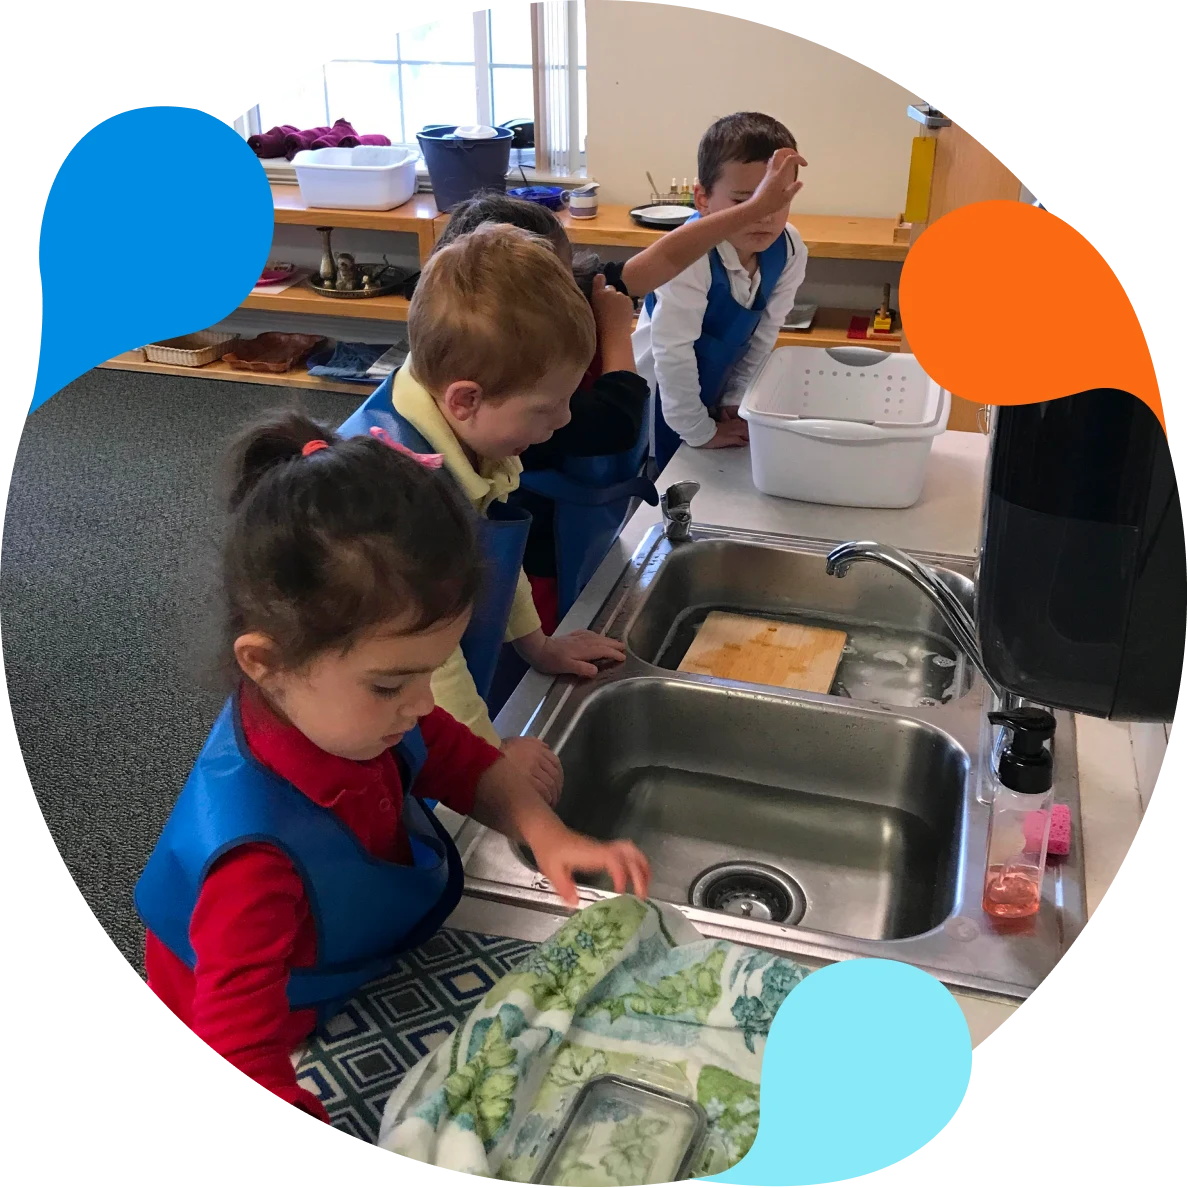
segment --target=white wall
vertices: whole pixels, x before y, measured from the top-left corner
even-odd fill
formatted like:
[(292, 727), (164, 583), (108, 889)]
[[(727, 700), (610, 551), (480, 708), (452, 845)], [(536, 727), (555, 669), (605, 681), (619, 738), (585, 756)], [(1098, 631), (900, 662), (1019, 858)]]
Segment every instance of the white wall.
[[(901, 212), (906, 190), (911, 142), (916, 128), (906, 115), (906, 107), (919, 99), (877, 73), (816, 44), (758, 24), (706, 12), (663, 5), (587, 0), (588, 170), (602, 185), (599, 196), (607, 203), (647, 201), (650, 192), (644, 171), (650, 170), (658, 185), (666, 188), (672, 177), (694, 179), (699, 136), (715, 119), (738, 110), (760, 110), (781, 120), (791, 129), (810, 167), (803, 171), (805, 185), (794, 207), (807, 213), (894, 217)], [(902, 19), (892, 9), (887, 19)]]

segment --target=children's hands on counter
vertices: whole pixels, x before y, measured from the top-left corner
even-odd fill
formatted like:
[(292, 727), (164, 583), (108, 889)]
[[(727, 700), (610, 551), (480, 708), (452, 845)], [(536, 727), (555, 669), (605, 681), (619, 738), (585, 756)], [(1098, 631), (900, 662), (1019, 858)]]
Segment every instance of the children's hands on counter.
[(639, 898), (646, 898), (649, 890), (651, 873), (647, 858), (633, 843), (626, 841), (600, 842), (562, 827), (551, 836), (546, 836), (537, 846), (527, 839), (540, 872), (547, 878), (555, 891), (569, 906), (578, 907), (579, 901), (574, 874), (608, 873), (616, 894), (622, 894), (630, 888)]
[(521, 657), (537, 671), (549, 675), (573, 675), (590, 678), (596, 676), (600, 666), (597, 662), (620, 663), (626, 659), (626, 649), (623, 643), (588, 630), (582, 630), (559, 636), (547, 637), (539, 630), (514, 642)]
[(525, 737), (514, 737), (505, 740), (501, 748), (503, 755), (524, 774), (535, 791), (551, 806), (555, 806), (559, 800), (563, 785), (563, 770), (560, 761), (552, 749), (538, 739)]
[(699, 448), (713, 449), (740, 447), (749, 443), (748, 424), (736, 416), (726, 416), (716, 424), (714, 436)]
[(793, 149), (784, 148), (778, 150), (768, 162), (767, 170), (760, 184), (744, 205), (759, 219), (774, 214), (788, 205), (804, 185), (798, 178), (798, 169), (808, 162)]
[(650, 883), (650, 867), (646, 858), (632, 843), (625, 841), (600, 842), (570, 830), (531, 785), (519, 766), (506, 756), (486, 770), (478, 782), (472, 816), (483, 824), (529, 847), (541, 872), (567, 904), (575, 907), (579, 904), (574, 875), (607, 872), (616, 891), (621, 894), (630, 887), (640, 897), (646, 897)]

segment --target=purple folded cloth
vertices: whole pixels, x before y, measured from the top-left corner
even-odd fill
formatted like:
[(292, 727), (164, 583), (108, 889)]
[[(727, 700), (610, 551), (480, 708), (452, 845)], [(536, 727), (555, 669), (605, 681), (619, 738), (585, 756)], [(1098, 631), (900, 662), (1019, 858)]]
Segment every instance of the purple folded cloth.
[(303, 130), (291, 125), (277, 126), (262, 134), (248, 137), (248, 145), (259, 158), (273, 158), (284, 156), (291, 161), (300, 150), (334, 147), (354, 147), (361, 144), (365, 145), (388, 146), (392, 143), (388, 137), (377, 134), (359, 135), (348, 121), (339, 118), (332, 127), (319, 127)]

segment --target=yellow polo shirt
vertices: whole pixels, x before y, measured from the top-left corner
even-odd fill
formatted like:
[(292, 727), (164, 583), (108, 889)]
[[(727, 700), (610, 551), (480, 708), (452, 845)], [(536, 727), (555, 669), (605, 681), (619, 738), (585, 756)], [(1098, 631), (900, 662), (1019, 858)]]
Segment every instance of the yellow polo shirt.
[[(431, 394), (412, 376), (409, 359), (393, 377), (393, 404), (396, 411), (413, 425), (429, 443), (433, 451), (443, 455), (445, 465), (478, 512), (485, 513), (492, 502), (505, 500), (519, 485), (522, 464), (518, 458), (484, 459), (476, 471)], [(496, 745), (501, 741), (490, 720), (485, 703), (479, 695), (459, 647), (432, 678), (432, 689), (436, 703), (473, 731)], [(517, 640), (540, 629), (541, 622), (534, 606), (527, 576), (521, 571), (505, 637), (507, 641)]]

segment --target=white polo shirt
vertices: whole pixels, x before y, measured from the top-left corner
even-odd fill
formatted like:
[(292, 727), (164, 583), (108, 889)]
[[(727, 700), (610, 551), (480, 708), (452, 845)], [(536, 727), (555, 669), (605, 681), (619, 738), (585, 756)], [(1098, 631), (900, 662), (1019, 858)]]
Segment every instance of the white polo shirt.
[[(701, 400), (694, 344), (701, 335), (711, 281), (710, 259), (708, 254), (655, 292), (655, 307), (650, 317), (645, 306), (641, 313), (632, 339), (637, 368), (658, 395), (665, 421), (688, 444), (701, 447), (712, 438), (717, 427)], [(796, 295), (806, 273), (807, 251), (797, 230), (788, 224), (790, 241), (788, 258), (743, 358), (727, 379), (721, 403), (738, 405), (752, 376), (774, 348), (779, 331), (794, 306)], [(734, 248), (725, 242), (717, 246), (735, 300), (750, 310), (758, 294), (762, 277), (758, 268), (752, 278), (741, 264)]]

